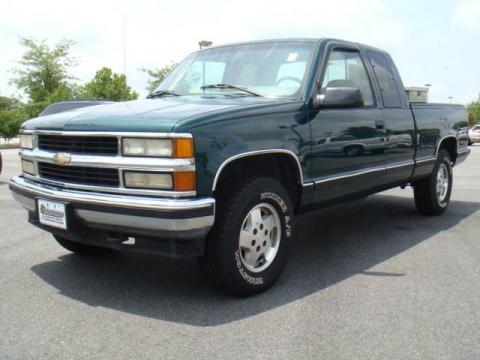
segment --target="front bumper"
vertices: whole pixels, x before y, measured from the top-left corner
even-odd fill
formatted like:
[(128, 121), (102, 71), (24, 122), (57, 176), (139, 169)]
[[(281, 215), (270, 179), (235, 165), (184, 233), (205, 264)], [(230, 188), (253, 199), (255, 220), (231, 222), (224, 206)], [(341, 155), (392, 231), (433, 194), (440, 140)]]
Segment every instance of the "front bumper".
[[(171, 199), (148, 196), (137, 196), (90, 192), (62, 188), (31, 181), (19, 176), (11, 179), (9, 186), (14, 198), (24, 206), (29, 212), (29, 219), (31, 223), (48, 231), (71, 240), (88, 243), (98, 246), (117, 248), (127, 248), (138, 251), (159, 253), (176, 256), (189, 255), (200, 255), (203, 251), (204, 238), (214, 223), (215, 211), (215, 200), (211, 198), (193, 198)], [(38, 221), (36, 201), (38, 198), (62, 202), (67, 205), (68, 225), (68, 231), (40, 224)], [(125, 244), (132, 238), (135, 238), (135, 246)]]

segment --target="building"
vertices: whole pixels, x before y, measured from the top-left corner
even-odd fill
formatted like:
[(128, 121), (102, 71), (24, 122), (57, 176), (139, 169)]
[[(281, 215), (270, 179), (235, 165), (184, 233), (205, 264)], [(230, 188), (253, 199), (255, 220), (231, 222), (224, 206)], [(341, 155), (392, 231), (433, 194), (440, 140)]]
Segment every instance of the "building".
[(410, 87), (406, 87), (405, 89), (410, 102), (417, 103), (424, 103), (428, 102), (428, 94), (429, 88), (427, 87), (418, 87), (412, 86)]

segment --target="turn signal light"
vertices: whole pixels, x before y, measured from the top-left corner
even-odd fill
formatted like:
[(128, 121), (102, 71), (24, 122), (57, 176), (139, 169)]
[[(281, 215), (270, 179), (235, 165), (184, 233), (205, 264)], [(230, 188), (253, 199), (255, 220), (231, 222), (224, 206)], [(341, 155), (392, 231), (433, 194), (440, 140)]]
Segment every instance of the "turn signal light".
[(194, 172), (175, 172), (173, 173), (174, 177), (174, 190), (177, 191), (194, 191), (196, 188), (196, 173)]
[(173, 150), (173, 157), (176, 158), (189, 158), (194, 157), (194, 150), (193, 139), (189, 138), (176, 138), (178, 139), (174, 139)]

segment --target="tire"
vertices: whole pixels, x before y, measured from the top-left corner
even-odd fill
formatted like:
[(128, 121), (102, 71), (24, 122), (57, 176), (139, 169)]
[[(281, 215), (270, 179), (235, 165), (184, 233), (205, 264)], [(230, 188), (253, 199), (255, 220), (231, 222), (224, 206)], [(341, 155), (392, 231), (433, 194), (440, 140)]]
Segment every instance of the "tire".
[(219, 289), (231, 295), (243, 297), (262, 292), (272, 286), (279, 277), (286, 264), (288, 246), (293, 234), (293, 209), (289, 195), (280, 183), (271, 178), (263, 177), (247, 177), (225, 183), (217, 193), (216, 216), (215, 223), (207, 238), (204, 256), (199, 258), (199, 265), (207, 280)]
[(415, 202), (417, 209), (420, 213), (428, 215), (439, 215), (445, 211), (449, 204), (453, 181), (451, 160), (449, 154), (445, 149), (441, 149), (438, 154), (438, 156), (431, 175), (428, 177), (413, 183)]
[(77, 242), (65, 239), (59, 236), (54, 235), (54, 237), (59, 244), (63, 247), (71, 252), (78, 254), (85, 255), (96, 255), (103, 254), (113, 251), (110, 249), (104, 248)]
[(362, 155), (364, 151), (363, 147), (359, 146), (348, 146), (344, 149), (344, 153), (348, 156), (352, 156), (350, 157)]

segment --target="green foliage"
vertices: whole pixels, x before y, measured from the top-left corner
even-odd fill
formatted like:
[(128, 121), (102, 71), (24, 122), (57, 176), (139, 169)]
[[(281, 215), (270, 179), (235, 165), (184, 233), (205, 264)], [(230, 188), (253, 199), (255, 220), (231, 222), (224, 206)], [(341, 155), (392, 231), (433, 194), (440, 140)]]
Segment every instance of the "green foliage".
[(80, 92), (83, 98), (101, 99), (121, 101), (124, 100), (133, 100), (138, 98), (138, 94), (127, 85), (126, 76), (122, 74), (113, 73), (111, 69), (107, 67), (104, 67), (97, 71), (94, 78), (83, 86)]
[(8, 110), (20, 107), (21, 106), (21, 102), (17, 99), (10, 97), (0, 96), (0, 111)]
[(150, 69), (142, 68), (141, 71), (146, 72), (150, 77), (149, 81), (148, 79), (148, 84), (146, 89), (150, 92), (153, 92), (164, 79), (177, 67), (178, 63), (173, 63), (166, 65), (162, 68), (158, 69)]
[(58, 43), (52, 48), (47, 45), (45, 40), (41, 41), (37, 41), (31, 38), (21, 38), (21, 44), (27, 49), (19, 62), (19, 67), (12, 71), (17, 75), (12, 79), (12, 83), (27, 94), (33, 103), (47, 101), (52, 97), (66, 99), (71, 95), (70, 82), (73, 78), (69, 73), (69, 68), (76, 65), (76, 61), (69, 55), (70, 49), (74, 42), (69, 40), (63, 40)]
[(69, 40), (63, 40), (58, 43), (52, 48), (48, 46), (45, 40), (39, 41), (29, 38), (21, 38), (21, 45), (25, 48), (25, 52), (18, 63), (18, 67), (13, 69), (14, 77), (11, 81), (19, 90), (23, 90), (29, 98), (29, 102), (25, 106), (23, 113), (31, 117), (37, 116), (45, 107), (54, 102), (75, 98), (78, 93), (78, 88), (73, 82), (74, 78), (70, 75), (69, 70), (72, 66), (76, 65), (76, 60), (71, 57), (70, 53), (70, 49), (74, 42)]
[(15, 137), (18, 133), (21, 125), (26, 119), (27, 115), (25, 111), (24, 106), (19, 100), (12, 98), (0, 96), (0, 134), (3, 138), (8, 139)]
[(480, 97), (479, 100), (472, 102), (468, 104), (467, 109), (469, 116), (469, 124), (471, 125), (480, 124)]
[(22, 110), (16, 109), (17, 110), (0, 111), (0, 135), (6, 139), (10, 139), (17, 136), (19, 132), (21, 125), (25, 120), (26, 117), (24, 112)]
[(89, 98), (117, 100), (130, 100), (138, 98), (138, 94), (128, 86), (124, 75), (113, 73), (111, 69), (105, 67), (99, 70), (91, 81), (83, 86), (78, 86), (71, 75), (70, 70), (72, 66), (76, 65), (76, 60), (69, 54), (74, 42), (69, 40), (62, 40), (51, 48), (45, 40), (39, 41), (29, 38), (22, 38), (20, 41), (25, 51), (16, 68), (12, 70), (14, 75), (10, 82), (29, 97), (29, 101), (25, 104), (16, 99), (0, 96), (0, 135), (8, 138), (17, 135), (19, 127), (26, 119), (35, 117), (48, 106), (55, 102), (74, 99)]

